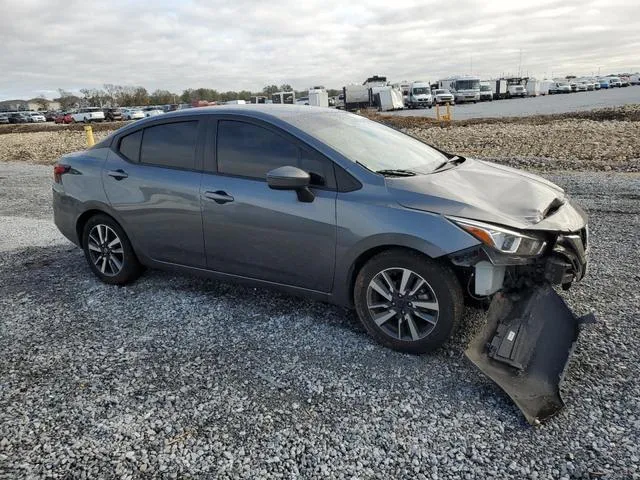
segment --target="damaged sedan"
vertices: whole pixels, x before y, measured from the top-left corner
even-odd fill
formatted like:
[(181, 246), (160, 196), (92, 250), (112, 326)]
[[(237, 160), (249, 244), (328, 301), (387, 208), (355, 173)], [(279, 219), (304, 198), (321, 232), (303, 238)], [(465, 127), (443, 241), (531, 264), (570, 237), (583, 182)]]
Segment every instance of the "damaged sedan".
[(563, 407), (558, 388), (581, 324), (591, 318), (576, 318), (553, 288), (582, 280), (586, 272), (589, 242), (586, 214), (559, 187), (537, 176), (487, 162), (442, 152), (408, 135), (362, 117), (333, 109), (280, 105), (259, 105), (192, 109), (146, 119), (120, 129), (87, 151), (63, 156), (54, 167), (53, 199), (55, 223), (63, 234), (83, 249), (89, 268), (105, 283), (126, 284), (141, 276), (145, 266), (270, 287), (355, 309), (366, 330), (381, 344), (398, 351), (419, 354), (435, 350), (452, 336), (461, 320), (466, 299), (481, 299), (490, 304), (485, 327), (470, 344), (466, 356), (512, 398), (532, 424), (543, 421)]

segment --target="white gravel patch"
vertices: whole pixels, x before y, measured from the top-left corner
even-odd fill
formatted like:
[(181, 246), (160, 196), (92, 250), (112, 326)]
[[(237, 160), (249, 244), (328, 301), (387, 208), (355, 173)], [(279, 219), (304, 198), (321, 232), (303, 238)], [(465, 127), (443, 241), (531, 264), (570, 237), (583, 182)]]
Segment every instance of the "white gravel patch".
[[(123, 288), (102, 284), (91, 274), (80, 249), (72, 246), (54, 230), (47, 201), (49, 168), (32, 177), (13, 165), (10, 175), (25, 182), (9, 181), (0, 199), (0, 244), (12, 247), (0, 253), (0, 479), (42, 478), (369, 479), (626, 479), (640, 479), (640, 275), (640, 215), (638, 209), (639, 175), (561, 174), (552, 177), (584, 205), (591, 215), (591, 266), (588, 278), (563, 294), (578, 315), (594, 310), (600, 322), (583, 331), (562, 386), (567, 408), (543, 426), (531, 428), (511, 401), (464, 358), (463, 349), (482, 318), (482, 311), (468, 308), (459, 335), (433, 355), (407, 356), (378, 346), (368, 337), (352, 312), (329, 305), (259, 289), (148, 270), (136, 283)], [(43, 202), (27, 202), (40, 192)]]
[(51, 220), (36, 219), (32, 218), (9, 216), (0, 216), (0, 252), (6, 252), (21, 249), (27, 247), (42, 247), (66, 244), (72, 245), (59, 231)]

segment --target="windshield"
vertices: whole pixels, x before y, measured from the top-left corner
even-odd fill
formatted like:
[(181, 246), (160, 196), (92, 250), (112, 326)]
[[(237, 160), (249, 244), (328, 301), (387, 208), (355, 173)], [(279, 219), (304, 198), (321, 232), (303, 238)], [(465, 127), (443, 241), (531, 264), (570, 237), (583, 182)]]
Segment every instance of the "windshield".
[(482, 85), (480, 88), (481, 91), (490, 91), (490, 87), (485, 85)]
[(560, 86), (570, 86), (568, 83), (564, 82), (560, 82), (559, 85)]
[(438, 89), (439, 90), (435, 90), (435, 94), (437, 95), (442, 94), (448, 94), (449, 92), (448, 90)]
[(478, 80), (457, 80), (455, 84), (457, 90), (478, 90), (480, 86), (480, 81)]
[(413, 93), (414, 95), (421, 94), (425, 94), (429, 93), (429, 89), (425, 87), (415, 87), (417, 88), (413, 88)]
[(354, 114), (337, 111), (311, 115), (307, 114), (293, 115), (284, 119), (289, 123), (311, 135), (351, 160), (361, 164), (371, 171), (390, 170), (407, 170), (419, 173), (430, 173), (448, 159), (445, 155), (417, 140), (396, 130)]

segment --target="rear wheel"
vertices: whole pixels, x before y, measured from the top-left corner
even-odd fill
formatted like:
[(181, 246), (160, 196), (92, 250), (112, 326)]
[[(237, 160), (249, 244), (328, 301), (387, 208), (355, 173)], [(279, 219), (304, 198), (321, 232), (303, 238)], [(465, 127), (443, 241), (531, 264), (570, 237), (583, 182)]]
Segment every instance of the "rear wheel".
[(354, 286), (354, 299), (358, 316), (370, 335), (384, 346), (403, 352), (417, 354), (429, 352), (441, 346), (451, 335), (459, 323), (463, 308), (463, 297), (461, 288), (453, 272), (447, 267), (421, 254), (407, 250), (394, 249), (386, 251), (372, 258), (359, 272)]
[(83, 229), (83, 247), (86, 259), (93, 272), (105, 283), (123, 285), (131, 282), (139, 277), (143, 269), (137, 258), (129, 240), (124, 231), (117, 222), (107, 215), (99, 214), (90, 218)]

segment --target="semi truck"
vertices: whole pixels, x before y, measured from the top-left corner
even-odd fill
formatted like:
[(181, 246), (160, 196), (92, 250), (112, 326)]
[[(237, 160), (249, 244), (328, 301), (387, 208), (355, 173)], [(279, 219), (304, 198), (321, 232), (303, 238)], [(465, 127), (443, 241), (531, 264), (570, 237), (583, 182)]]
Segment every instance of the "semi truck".
[(496, 79), (488, 81), (492, 91), (494, 100), (504, 99), (507, 98), (507, 91), (508, 93), (507, 85), (507, 81), (504, 79)]

